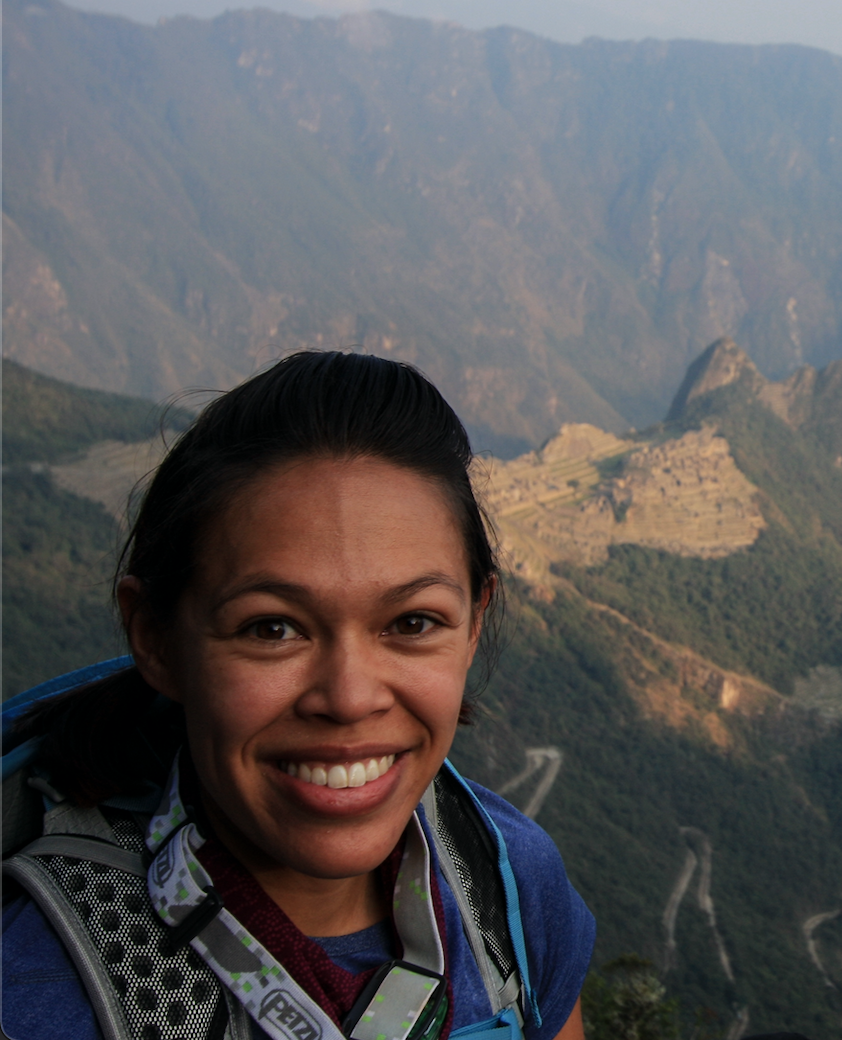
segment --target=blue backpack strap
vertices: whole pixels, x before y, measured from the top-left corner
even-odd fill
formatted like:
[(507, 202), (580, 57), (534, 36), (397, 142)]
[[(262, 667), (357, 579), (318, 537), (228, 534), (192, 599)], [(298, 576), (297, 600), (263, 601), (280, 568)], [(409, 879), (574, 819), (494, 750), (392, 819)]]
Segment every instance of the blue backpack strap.
[[(467, 795), (485, 823), (497, 849), (497, 867), (505, 895), (507, 924), (519, 975), (521, 979), (524, 994), (537, 1026), (541, 1026), (542, 1020), (535, 992), (531, 984), (526, 949), (517, 883), (511, 865), (503, 836), (493, 819), (471, 788), (449, 760), (445, 760), (444, 767)], [(496, 1033), (500, 1027), (493, 1027)]]
[(129, 654), (77, 669), (46, 681), (16, 695), (5, 702), (2, 708), (2, 717), (3, 723), (2, 734), (5, 741), (15, 720), (28, 709), (33, 702), (47, 697), (54, 696), (69, 690), (106, 677), (112, 673), (132, 667), (135, 661)]
[(37, 740), (31, 740), (13, 747), (8, 751), (15, 721), (36, 702), (88, 684), (133, 666), (134, 662), (131, 656), (125, 655), (75, 670), (44, 682), (9, 699), (2, 707), (2, 733), (4, 753), (2, 759), (2, 777), (4, 781), (31, 761), (37, 748)]
[(5, 703), (2, 709), (3, 752), (2, 761), (3, 804), (2, 855), (6, 855), (30, 841), (40, 833), (45, 804), (48, 809), (55, 800), (55, 793), (43, 777), (30, 778), (30, 767), (37, 754), (42, 738), (34, 737), (22, 742), (14, 733), (14, 725), (17, 719), (39, 701), (64, 693), (132, 667), (134, 662), (130, 656), (122, 656), (79, 669), (47, 681), (19, 694)]
[(506, 1008), (500, 1012), (494, 1018), (465, 1026), (451, 1032), (450, 1036), (459, 1040), (523, 1040), (523, 1032), (517, 1017), (513, 1010)]

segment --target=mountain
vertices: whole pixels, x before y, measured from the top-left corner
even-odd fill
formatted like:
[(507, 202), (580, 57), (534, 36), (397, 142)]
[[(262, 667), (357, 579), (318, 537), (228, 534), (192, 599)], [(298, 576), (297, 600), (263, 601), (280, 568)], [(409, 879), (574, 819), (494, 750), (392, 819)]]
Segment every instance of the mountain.
[[(718, 342), (706, 351), (683, 384), (669, 421), (621, 438), (586, 424), (567, 424), (541, 448), (509, 462), (487, 459), (474, 478), (496, 522), (508, 566), (509, 619), (498, 669), (477, 702), (475, 724), (459, 732), (452, 757), (465, 772), (510, 798), (546, 828), (563, 851), (570, 874), (598, 917), (596, 966), (630, 951), (652, 959), (671, 995), (682, 999), (684, 1036), (693, 1036), (695, 1013), (709, 1036), (790, 1029), (819, 1040), (836, 1040), (842, 1015), (842, 535), (842, 490), (836, 433), (842, 400), (838, 363), (773, 384), (760, 377), (747, 355), (731, 342)], [(101, 427), (108, 442), (46, 465), (28, 462), (4, 472), (4, 687), (7, 695), (55, 673), (120, 651), (109, 613), (107, 576), (119, 541), (117, 482), (126, 495), (147, 464), (146, 448), (116, 447), (110, 417)], [(26, 419), (40, 415), (56, 384), (32, 378), (29, 407), (4, 415), (4, 433), (31, 442)], [(90, 393), (64, 384), (57, 389), (81, 407)], [(790, 395), (799, 407), (779, 414), (788, 387), (813, 387)], [(108, 458), (114, 480), (102, 480)]]
[(842, 359), (834, 361), (819, 373), (811, 365), (798, 368), (787, 380), (777, 383), (765, 379), (745, 352), (730, 338), (725, 337), (713, 343), (690, 365), (667, 416), (667, 421), (678, 419), (690, 413), (693, 402), (725, 387), (737, 384), (743, 388), (747, 398), (765, 406), (792, 428), (816, 433), (826, 448), (832, 453), (842, 451), (842, 410), (839, 405), (842, 395)]
[(572, 875), (596, 912), (599, 928), (596, 964), (634, 950), (656, 963), (669, 990), (681, 996), (689, 1036), (693, 1009), (714, 1015), (722, 1036), (787, 1029), (830, 1040), (842, 1025), (842, 500), (838, 431), (842, 405), (842, 365), (835, 361), (819, 372), (806, 366), (781, 383), (768, 382), (732, 340), (720, 340), (691, 365), (666, 421), (622, 440), (592, 427), (568, 424), (541, 448), (511, 462), (492, 462), (479, 479), (516, 581), (509, 584), (519, 616), (496, 675), (483, 696), (480, 723), (458, 737), (453, 757), (467, 772), (535, 814), (563, 850)]
[(259, 10), (231, 12), (212, 21), (178, 18), (154, 27), (73, 11), (51, 0), (10, 0), (4, 6), (4, 330), (7, 355), (39, 371), (84, 385), (158, 398), (188, 385), (229, 386), (279, 352), (304, 346), (350, 346), (416, 361), (445, 389), (482, 445), (507, 458), (535, 447), (566, 422), (587, 422), (615, 433), (662, 417), (689, 361), (719, 335), (738, 338), (767, 378), (782, 379), (806, 362), (820, 369), (839, 354), (842, 224), (842, 58), (801, 47), (740, 47), (689, 42), (561, 45), (510, 29), (479, 32), (381, 14), (306, 20)]
[[(3, 695), (5, 699), (48, 677), (122, 652), (122, 640), (110, 610), (108, 593), (122, 532), (114, 514), (123, 515), (130, 489), (160, 457), (161, 427), (165, 425), (168, 436), (184, 426), (190, 414), (178, 406), (163, 410), (151, 401), (72, 386), (34, 372), (3, 358)], [(95, 444), (98, 448), (84, 495), (74, 495), (75, 482), (64, 477), (65, 465), (75, 463)], [(107, 491), (116, 483), (109, 513), (90, 491), (92, 484)], [(159, 451), (146, 464), (147, 454), (136, 450), (139, 440)], [(108, 462), (115, 452), (130, 462), (118, 470)], [(111, 451), (103, 459), (103, 441)]]
[(191, 414), (183, 408), (175, 406), (163, 409), (152, 402), (125, 395), (113, 394), (71, 386), (28, 369), (3, 357), (2, 366), (4, 437), (3, 454), (5, 466), (31, 461), (52, 462), (106, 440), (131, 444), (154, 436), (164, 422), (172, 430), (183, 429)]
[(713, 343), (691, 366), (675, 398), (668, 421), (621, 440), (592, 427), (568, 424), (541, 449), (509, 462), (493, 462), (477, 480), (496, 523), (505, 556), (513, 572), (544, 597), (572, 584), (590, 599), (611, 607), (656, 636), (692, 648), (723, 668), (746, 672), (787, 695), (813, 667), (842, 664), (842, 467), (838, 434), (842, 403), (842, 363), (834, 362), (819, 372), (805, 366), (783, 383), (768, 382), (732, 340)]

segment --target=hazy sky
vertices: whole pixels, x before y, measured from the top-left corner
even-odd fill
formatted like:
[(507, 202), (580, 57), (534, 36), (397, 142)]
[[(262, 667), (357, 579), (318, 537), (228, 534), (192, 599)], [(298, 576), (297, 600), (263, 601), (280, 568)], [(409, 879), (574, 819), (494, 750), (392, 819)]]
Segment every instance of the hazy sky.
[(374, 7), (412, 16), (444, 18), (476, 29), (508, 23), (565, 42), (578, 42), (586, 36), (595, 35), (611, 39), (670, 38), (692, 38), (745, 43), (797, 43), (829, 49), (842, 55), (842, 0), (372, 0), (163, 0), (73, 0), (71, 7), (121, 14), (139, 21), (154, 23), (158, 18), (184, 14), (211, 18), (228, 8), (265, 7), (300, 15), (337, 14)]

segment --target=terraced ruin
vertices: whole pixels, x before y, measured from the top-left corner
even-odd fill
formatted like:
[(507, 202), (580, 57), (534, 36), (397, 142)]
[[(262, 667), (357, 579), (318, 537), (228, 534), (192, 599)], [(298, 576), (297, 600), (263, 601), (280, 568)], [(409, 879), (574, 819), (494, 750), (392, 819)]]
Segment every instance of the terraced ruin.
[(726, 440), (709, 427), (660, 443), (623, 440), (587, 424), (567, 424), (542, 448), (509, 462), (493, 461), (487, 471), (486, 504), (497, 525), (503, 547), (515, 572), (531, 582), (549, 581), (553, 564), (564, 561), (588, 566), (605, 560), (611, 544), (632, 543), (683, 555), (715, 559), (753, 544), (765, 524), (757, 500), (757, 490), (737, 468)]

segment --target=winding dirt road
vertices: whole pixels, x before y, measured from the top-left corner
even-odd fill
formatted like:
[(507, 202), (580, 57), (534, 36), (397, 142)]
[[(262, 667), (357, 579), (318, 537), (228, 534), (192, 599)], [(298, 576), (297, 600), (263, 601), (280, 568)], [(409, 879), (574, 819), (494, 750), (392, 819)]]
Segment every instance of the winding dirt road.
[[(675, 938), (675, 928), (678, 911), (698, 866), (699, 870), (699, 882), (696, 894), (699, 907), (705, 915), (714, 937), (720, 965), (727, 979), (733, 983), (735, 978), (729, 957), (717, 925), (715, 908), (710, 889), (712, 876), (712, 846), (705, 832), (693, 827), (679, 827), (687, 845), (687, 856), (667, 901), (662, 920), (666, 935), (664, 951), (664, 970), (668, 972), (677, 965), (677, 944)], [(749, 1027), (749, 1009), (747, 1005), (737, 1009), (724, 1040), (741, 1040)]]
[(563, 755), (559, 748), (552, 746), (541, 748), (526, 748), (526, 766), (521, 772), (502, 786), (497, 792), (501, 795), (507, 795), (521, 786), (544, 766), (545, 772), (540, 778), (532, 795), (522, 813), (534, 820), (544, 803), (557, 777), (563, 761)]
[(712, 874), (712, 846), (707, 836), (699, 828), (681, 827), (680, 831), (688, 846), (688, 855), (667, 902), (663, 917), (666, 934), (665, 951), (665, 970), (674, 967), (677, 948), (674, 932), (678, 909), (685, 895), (697, 865), (701, 865), (697, 897), (699, 907), (705, 915), (714, 937), (721, 967), (728, 980), (734, 982), (735, 978), (728, 954), (717, 925), (715, 908), (710, 890)]
[(820, 957), (814, 933), (823, 923), (834, 919), (842, 913), (842, 908), (837, 910), (817, 914), (807, 918), (802, 925), (802, 929), (810, 958), (820, 973), (826, 985), (834, 990), (838, 988), (828, 974)]

